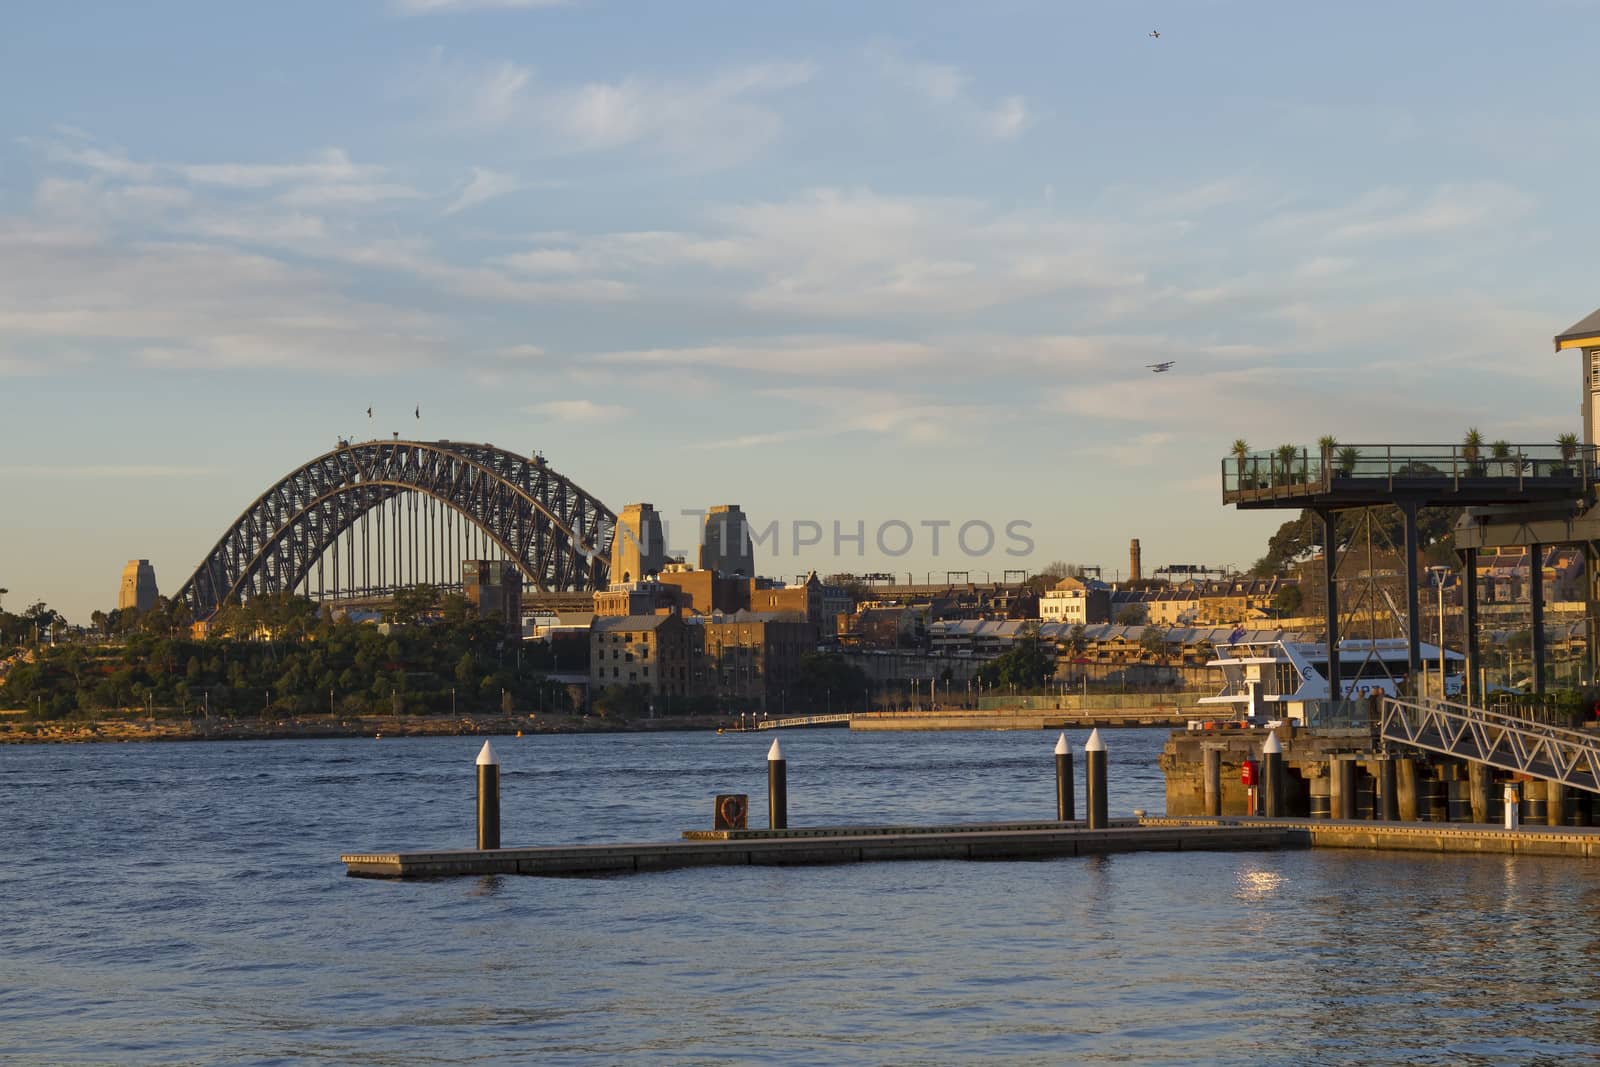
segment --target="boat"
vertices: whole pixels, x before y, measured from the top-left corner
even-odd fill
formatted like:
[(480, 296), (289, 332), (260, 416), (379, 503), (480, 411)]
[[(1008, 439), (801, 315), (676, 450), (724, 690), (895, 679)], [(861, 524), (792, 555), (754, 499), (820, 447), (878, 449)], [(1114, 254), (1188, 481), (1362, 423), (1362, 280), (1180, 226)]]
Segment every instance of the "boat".
[[(1222, 672), (1225, 687), (1217, 695), (1200, 699), (1197, 704), (1217, 707), (1219, 718), (1250, 724), (1284, 721), (1307, 725), (1317, 708), (1331, 699), (1327, 643), (1284, 640), (1242, 640), (1217, 644), (1216, 657), (1205, 664)], [(1403, 639), (1346, 639), (1339, 643), (1341, 699), (1356, 699), (1378, 695), (1398, 696), (1405, 692), (1410, 670), (1409, 644)], [(1444, 697), (1449, 700), (1464, 691), (1464, 655), (1444, 649)], [(1437, 645), (1420, 644), (1423, 673), (1433, 691), (1437, 693), (1441, 651)]]

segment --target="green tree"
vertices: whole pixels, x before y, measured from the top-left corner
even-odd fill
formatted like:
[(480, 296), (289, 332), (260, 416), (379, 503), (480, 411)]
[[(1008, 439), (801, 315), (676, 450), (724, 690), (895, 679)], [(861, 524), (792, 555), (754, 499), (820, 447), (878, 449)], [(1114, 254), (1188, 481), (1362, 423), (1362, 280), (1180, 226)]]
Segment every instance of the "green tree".
[(1249, 445), (1245, 439), (1239, 438), (1232, 443), (1231, 452), (1235, 462), (1239, 488), (1245, 488), (1245, 473), (1250, 451)]
[(1037, 627), (1027, 627), (1019, 635), (1010, 650), (978, 669), (977, 676), (985, 686), (1015, 686), (1019, 689), (1037, 689), (1055, 673), (1055, 658), (1046, 648), (1039, 636)]
[(1476, 474), (1481, 473), (1478, 465), (1485, 439), (1482, 433), (1475, 427), (1469, 427), (1463, 439), (1461, 448), (1462, 456), (1469, 468), (1469, 473)]
[(1159, 626), (1150, 625), (1145, 627), (1139, 641), (1141, 650), (1162, 662), (1166, 661), (1168, 649), (1167, 644), (1167, 630)]
[(1119, 609), (1115, 618), (1117, 624), (1126, 626), (1141, 625), (1145, 619), (1145, 610), (1141, 604), (1135, 603), (1129, 603)]

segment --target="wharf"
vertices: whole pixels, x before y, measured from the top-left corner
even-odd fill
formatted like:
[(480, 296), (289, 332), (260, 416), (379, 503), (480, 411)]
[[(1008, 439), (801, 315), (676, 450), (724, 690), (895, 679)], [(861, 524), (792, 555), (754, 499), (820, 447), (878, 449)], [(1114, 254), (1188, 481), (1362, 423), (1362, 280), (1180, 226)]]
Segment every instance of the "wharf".
[(1032, 730), (1154, 726), (1182, 727), (1196, 716), (1194, 709), (1168, 705), (1120, 708), (1002, 709), (993, 710), (947, 709), (920, 712), (910, 711), (858, 713), (849, 717), (851, 731)]
[(1081, 823), (1040, 822), (918, 827), (841, 827), (780, 830), (686, 831), (681, 842), (361, 853), (341, 856), (351, 877), (409, 879), (493, 875), (603, 875), (711, 866), (787, 866), (907, 860), (1001, 860), (1050, 858), (1151, 851), (1249, 851), (1315, 848), (1581, 858), (1600, 859), (1600, 827), (1539, 827), (1510, 830), (1487, 824), (1384, 823), (1361, 820), (1151, 817), (1114, 821), (1105, 829), (1089, 830)]
[(1080, 823), (1047, 822), (915, 827), (843, 827), (778, 830), (688, 831), (676, 842), (345, 854), (342, 859), (350, 876), (401, 879), (496, 874), (549, 875), (617, 874), (702, 866), (772, 866), (945, 859), (978, 860), (1030, 859), (1145, 851), (1235, 851), (1301, 847), (1289, 829), (1271, 824), (1247, 825), (1241, 822), (1159, 826), (1114, 819), (1108, 828), (1091, 830)]

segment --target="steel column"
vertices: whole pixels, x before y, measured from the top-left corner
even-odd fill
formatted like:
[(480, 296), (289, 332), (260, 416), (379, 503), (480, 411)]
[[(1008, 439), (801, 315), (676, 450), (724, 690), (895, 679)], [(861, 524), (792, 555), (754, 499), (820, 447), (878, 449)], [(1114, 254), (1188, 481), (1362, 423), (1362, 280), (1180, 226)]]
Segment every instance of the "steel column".
[(1420, 549), (1417, 522), (1417, 504), (1415, 500), (1400, 501), (1404, 524), (1404, 534), (1407, 594), (1407, 632), (1409, 651), (1408, 687), (1415, 693), (1421, 676), (1420, 630), (1419, 561)]
[(1541, 694), (1545, 691), (1545, 658), (1543, 571), (1543, 546), (1537, 543), (1528, 545), (1529, 569), (1529, 588), (1531, 643), (1530, 648), (1533, 671), (1533, 692)]
[(1323, 529), (1325, 572), (1324, 592), (1325, 598), (1325, 616), (1328, 647), (1328, 677), (1330, 698), (1334, 700), (1342, 699), (1342, 675), (1339, 647), (1337, 577), (1336, 512), (1326, 508), (1317, 510)]

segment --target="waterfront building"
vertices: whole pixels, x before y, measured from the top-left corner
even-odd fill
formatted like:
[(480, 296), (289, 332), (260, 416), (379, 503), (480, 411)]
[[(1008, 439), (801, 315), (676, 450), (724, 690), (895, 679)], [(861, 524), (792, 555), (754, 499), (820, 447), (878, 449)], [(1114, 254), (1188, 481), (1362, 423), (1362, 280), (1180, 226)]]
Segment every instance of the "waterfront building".
[(785, 699), (784, 693), (798, 683), (801, 657), (817, 649), (818, 636), (815, 624), (790, 614), (744, 612), (697, 621), (699, 662), (697, 666), (703, 693), (758, 710), (780, 709)]
[(1042, 595), (1039, 602), (1039, 616), (1042, 621), (1072, 625), (1083, 625), (1110, 621), (1110, 586), (1097, 580), (1069, 576), (1062, 579)]
[(595, 617), (590, 628), (590, 683), (592, 692), (611, 686), (643, 685), (653, 695), (685, 696), (691, 691), (692, 649), (689, 630), (681, 616), (675, 613), (651, 615)]
[(153, 568), (148, 559), (128, 560), (121, 576), (117, 606), (120, 611), (133, 610), (143, 614), (154, 607), (159, 594)]
[(655, 580), (611, 584), (607, 590), (597, 591), (593, 596), (593, 615), (600, 616), (652, 615), (664, 611), (673, 611), (688, 607), (688, 599), (678, 587)]

